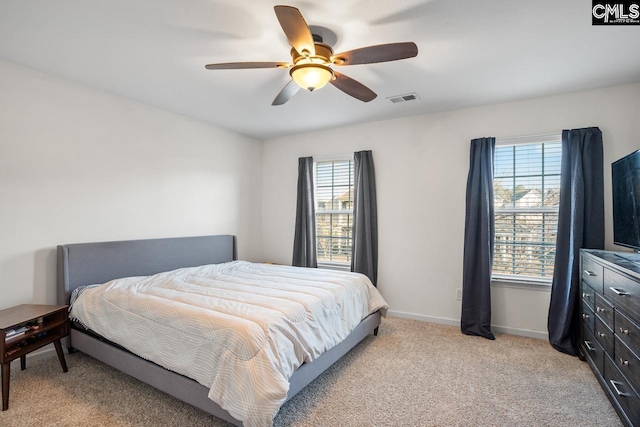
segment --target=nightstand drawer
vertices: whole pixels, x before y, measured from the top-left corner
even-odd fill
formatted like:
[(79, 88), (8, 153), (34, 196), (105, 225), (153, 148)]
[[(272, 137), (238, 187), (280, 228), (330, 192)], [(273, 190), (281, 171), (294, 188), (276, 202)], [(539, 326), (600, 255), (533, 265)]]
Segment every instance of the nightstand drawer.
[(625, 377), (636, 390), (640, 390), (640, 360), (616, 335), (615, 344), (615, 360), (616, 364)]
[(585, 255), (582, 259), (582, 280), (590, 286), (597, 292), (601, 294), (603, 293), (603, 273), (604, 267), (600, 264), (593, 261)]
[(595, 314), (600, 317), (605, 324), (611, 329), (615, 328), (614, 327), (614, 311), (612, 305), (607, 301), (599, 294), (595, 294)]
[(615, 310), (615, 333), (629, 348), (633, 349), (636, 354), (640, 354), (640, 327), (619, 311)]
[(634, 426), (640, 424), (640, 399), (624, 377), (620, 372), (616, 365), (612, 363), (611, 359), (605, 355), (605, 381), (610, 391), (615, 399), (624, 410), (626, 415)]
[(605, 298), (617, 308), (624, 308), (624, 311), (632, 313), (640, 313), (640, 284), (627, 277), (606, 268), (604, 272), (605, 293)]

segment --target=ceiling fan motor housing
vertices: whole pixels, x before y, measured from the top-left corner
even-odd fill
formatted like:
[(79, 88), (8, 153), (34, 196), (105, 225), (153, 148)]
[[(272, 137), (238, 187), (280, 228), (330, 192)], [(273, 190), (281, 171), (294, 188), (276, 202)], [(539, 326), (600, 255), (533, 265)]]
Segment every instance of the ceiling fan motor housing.
[(300, 61), (305, 59), (309, 59), (315, 63), (330, 64), (330, 58), (333, 54), (333, 50), (330, 46), (319, 42), (314, 43), (315, 51), (315, 55), (311, 56), (307, 52), (303, 53), (299, 53), (295, 48), (292, 48), (290, 52), (293, 60), (293, 63), (296, 64)]

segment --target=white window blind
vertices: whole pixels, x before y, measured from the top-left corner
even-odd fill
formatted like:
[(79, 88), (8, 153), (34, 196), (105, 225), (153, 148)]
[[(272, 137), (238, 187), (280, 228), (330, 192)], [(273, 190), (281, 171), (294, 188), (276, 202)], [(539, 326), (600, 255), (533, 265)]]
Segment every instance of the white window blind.
[(343, 264), (351, 262), (353, 204), (353, 159), (344, 159), (346, 160), (323, 161), (315, 163), (315, 171), (316, 229), (317, 258), (319, 264)]
[(494, 162), (494, 182), (495, 247), (493, 265), (493, 279), (499, 279), (549, 282), (553, 276), (556, 242), (560, 188), (561, 154), (561, 138), (560, 134), (542, 136), (536, 144), (535, 137), (527, 137), (525, 142), (497, 141)]

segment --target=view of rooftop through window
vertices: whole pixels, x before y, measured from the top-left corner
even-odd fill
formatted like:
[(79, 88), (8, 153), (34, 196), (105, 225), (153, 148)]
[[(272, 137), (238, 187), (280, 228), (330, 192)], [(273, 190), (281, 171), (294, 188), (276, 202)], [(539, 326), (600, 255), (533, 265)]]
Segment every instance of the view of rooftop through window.
[(495, 247), (493, 263), (493, 276), (523, 276), (548, 279), (553, 276), (560, 190), (561, 141), (534, 144), (503, 146), (496, 146), (494, 164)]
[(353, 196), (353, 160), (342, 160), (340, 161), (320, 162), (316, 163), (315, 174), (316, 191), (315, 195), (316, 205), (316, 218), (317, 256), (318, 262), (351, 263)]

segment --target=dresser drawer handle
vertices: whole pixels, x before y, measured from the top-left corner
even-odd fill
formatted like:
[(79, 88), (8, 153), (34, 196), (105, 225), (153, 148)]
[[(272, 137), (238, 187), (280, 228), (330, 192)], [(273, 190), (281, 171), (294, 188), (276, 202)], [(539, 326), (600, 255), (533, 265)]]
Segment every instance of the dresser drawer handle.
[(589, 319), (589, 315), (588, 314), (584, 314), (583, 312), (582, 317), (582, 318), (586, 320)]
[(589, 352), (595, 352), (596, 349), (593, 347), (589, 341), (584, 341), (585, 346)]
[(605, 334), (598, 331), (597, 334), (599, 337), (604, 338), (607, 336)]
[(584, 273), (589, 276), (596, 276), (596, 273), (593, 272), (588, 270), (584, 270)]
[(628, 360), (624, 360), (623, 358), (618, 359), (620, 360), (620, 364), (625, 366), (629, 366), (629, 362)]
[(619, 385), (623, 385), (623, 383), (617, 381), (611, 380), (610, 381), (610, 382), (614, 389), (617, 395), (620, 396), (628, 397), (631, 395), (628, 393), (622, 392), (618, 387)]
[(604, 313), (606, 310), (604, 308), (598, 307), (597, 306), (596, 311), (599, 313)]
[(614, 287), (610, 287), (609, 289), (615, 293), (620, 296), (624, 296), (628, 295), (625, 291), (618, 289)]
[(582, 297), (586, 299), (590, 299), (591, 297), (592, 296), (588, 293), (584, 293), (583, 292)]
[(622, 328), (624, 327), (619, 327), (620, 332), (623, 334), (629, 335), (629, 330), (627, 329)]

